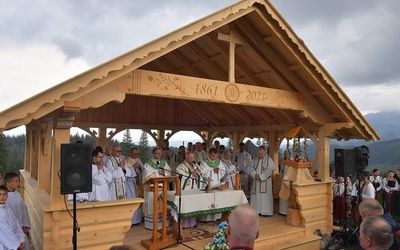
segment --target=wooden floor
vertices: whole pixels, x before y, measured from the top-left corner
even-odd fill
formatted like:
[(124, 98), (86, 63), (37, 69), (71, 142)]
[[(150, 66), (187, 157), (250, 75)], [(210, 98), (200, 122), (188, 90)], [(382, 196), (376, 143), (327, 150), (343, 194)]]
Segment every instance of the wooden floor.
[[(286, 216), (276, 214), (271, 217), (260, 217), (260, 233), (259, 237), (256, 241), (256, 249), (271, 249), (275, 239), (281, 238), (286, 236), (291, 237), (297, 235), (300, 237), (304, 233), (304, 229), (299, 227), (293, 227), (286, 224)], [(152, 238), (151, 237), (152, 231), (145, 229), (143, 224), (141, 224), (131, 228), (126, 234), (123, 244), (129, 246), (133, 249), (146, 249), (140, 244), (141, 240)], [(195, 249), (201, 249), (213, 238), (209, 238), (201, 240), (185, 242), (185, 244)], [(203, 228), (208, 226), (208, 231), (214, 232), (218, 231), (217, 230), (218, 221), (214, 223), (208, 223), (208, 225), (203, 224), (198, 226)], [(185, 245), (175, 245), (165, 249), (188, 249)], [(265, 244), (267, 238), (268, 248)], [(183, 231), (185, 234), (185, 230), (190, 230), (185, 228)]]

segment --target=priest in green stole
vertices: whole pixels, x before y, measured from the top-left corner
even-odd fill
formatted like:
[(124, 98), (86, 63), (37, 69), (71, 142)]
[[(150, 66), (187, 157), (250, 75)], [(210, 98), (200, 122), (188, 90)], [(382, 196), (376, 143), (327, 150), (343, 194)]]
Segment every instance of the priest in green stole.
[[(205, 181), (209, 183), (209, 190), (221, 184), (221, 182), (226, 173), (225, 168), (218, 156), (217, 150), (214, 148), (210, 148), (208, 158), (203, 160), (200, 165), (200, 170)], [(214, 221), (221, 218), (221, 213), (217, 214), (212, 214), (200, 217), (200, 221)], [(210, 206), (210, 210), (214, 209), (215, 204), (211, 203)]]
[[(161, 159), (161, 148), (154, 148), (152, 151), (153, 158), (148, 161), (144, 164), (143, 169), (144, 170), (143, 175), (143, 183), (147, 182), (151, 178), (165, 176), (171, 176), (171, 170), (167, 162), (163, 159)], [(150, 189), (146, 186), (149, 184), (145, 184), (144, 189), (144, 197), (145, 201), (144, 204), (145, 226), (148, 230), (153, 228), (153, 202), (154, 196), (153, 192), (147, 191)], [(164, 187), (167, 188), (169, 187)], [(160, 227), (161, 229), (161, 224)]]
[[(176, 171), (182, 175), (181, 182), (181, 190), (196, 189), (203, 188), (205, 183), (199, 171), (198, 170), (199, 166), (194, 162), (194, 155), (192, 152), (188, 152), (185, 156), (185, 160), (177, 166)], [(192, 228), (196, 226), (196, 217), (191, 217), (187, 218), (182, 218), (182, 228)]]
[(257, 212), (263, 216), (273, 216), (273, 196), (272, 177), (273, 171), (275, 167), (274, 163), (267, 153), (264, 146), (260, 146), (258, 150), (258, 155), (250, 162), (249, 167), (249, 174), (253, 179), (251, 190), (251, 196), (250, 203), (257, 211)]

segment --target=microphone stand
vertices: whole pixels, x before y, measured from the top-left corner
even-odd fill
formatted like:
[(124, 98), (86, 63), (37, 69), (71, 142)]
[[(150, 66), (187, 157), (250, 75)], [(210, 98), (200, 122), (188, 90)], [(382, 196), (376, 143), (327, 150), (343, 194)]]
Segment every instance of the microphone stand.
[[(195, 248), (193, 248), (183, 243), (183, 239), (181, 237), (181, 208), (182, 200), (181, 202), (182, 193), (181, 193), (178, 200), (179, 204), (178, 203), (179, 210), (177, 214), (178, 214), (178, 222), (177, 220), (178, 226), (178, 232), (177, 243), (175, 244), (180, 244), (192, 250), (195, 250)], [(187, 176), (177, 172), (163, 168), (159, 168), (172, 173), (177, 174), (181, 184), (182, 182), (182, 177), (184, 176), (191, 179), (195, 180), (195, 178), (190, 177), (192, 176)], [(199, 180), (200, 182), (205, 183), (203, 182)], [(171, 247), (170, 245), (169, 247)]]

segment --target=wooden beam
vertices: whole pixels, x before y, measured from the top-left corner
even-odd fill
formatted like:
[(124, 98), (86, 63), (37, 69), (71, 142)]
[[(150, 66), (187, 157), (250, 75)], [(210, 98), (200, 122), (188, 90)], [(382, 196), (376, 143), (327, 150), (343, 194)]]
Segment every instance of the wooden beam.
[(241, 84), (231, 83), (221, 81), (184, 76), (180, 75), (163, 73), (144, 70), (134, 70), (132, 74), (132, 83), (128, 87), (126, 82), (122, 85), (108, 85), (105, 89), (108, 91), (112, 91), (149, 96), (156, 96), (168, 98), (173, 98), (195, 100), (206, 102), (214, 102), (264, 107), (281, 109), (304, 110), (304, 100), (300, 94), (290, 91)]

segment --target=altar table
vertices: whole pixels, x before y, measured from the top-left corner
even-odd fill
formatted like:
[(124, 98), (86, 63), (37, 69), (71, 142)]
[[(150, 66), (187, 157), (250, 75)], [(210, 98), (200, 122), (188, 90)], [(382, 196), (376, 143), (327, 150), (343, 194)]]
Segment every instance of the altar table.
[[(238, 190), (228, 189), (223, 191), (215, 190), (210, 193), (200, 190), (192, 189), (190, 190), (182, 190), (181, 205), (181, 218), (185, 218), (204, 215), (219, 213), (228, 214), (227, 212), (232, 211), (237, 205), (244, 204), (248, 204), (247, 198), (242, 190)], [(167, 204), (172, 208), (171, 213), (176, 222), (178, 220), (179, 204), (179, 196), (175, 196), (175, 191), (169, 191)]]

